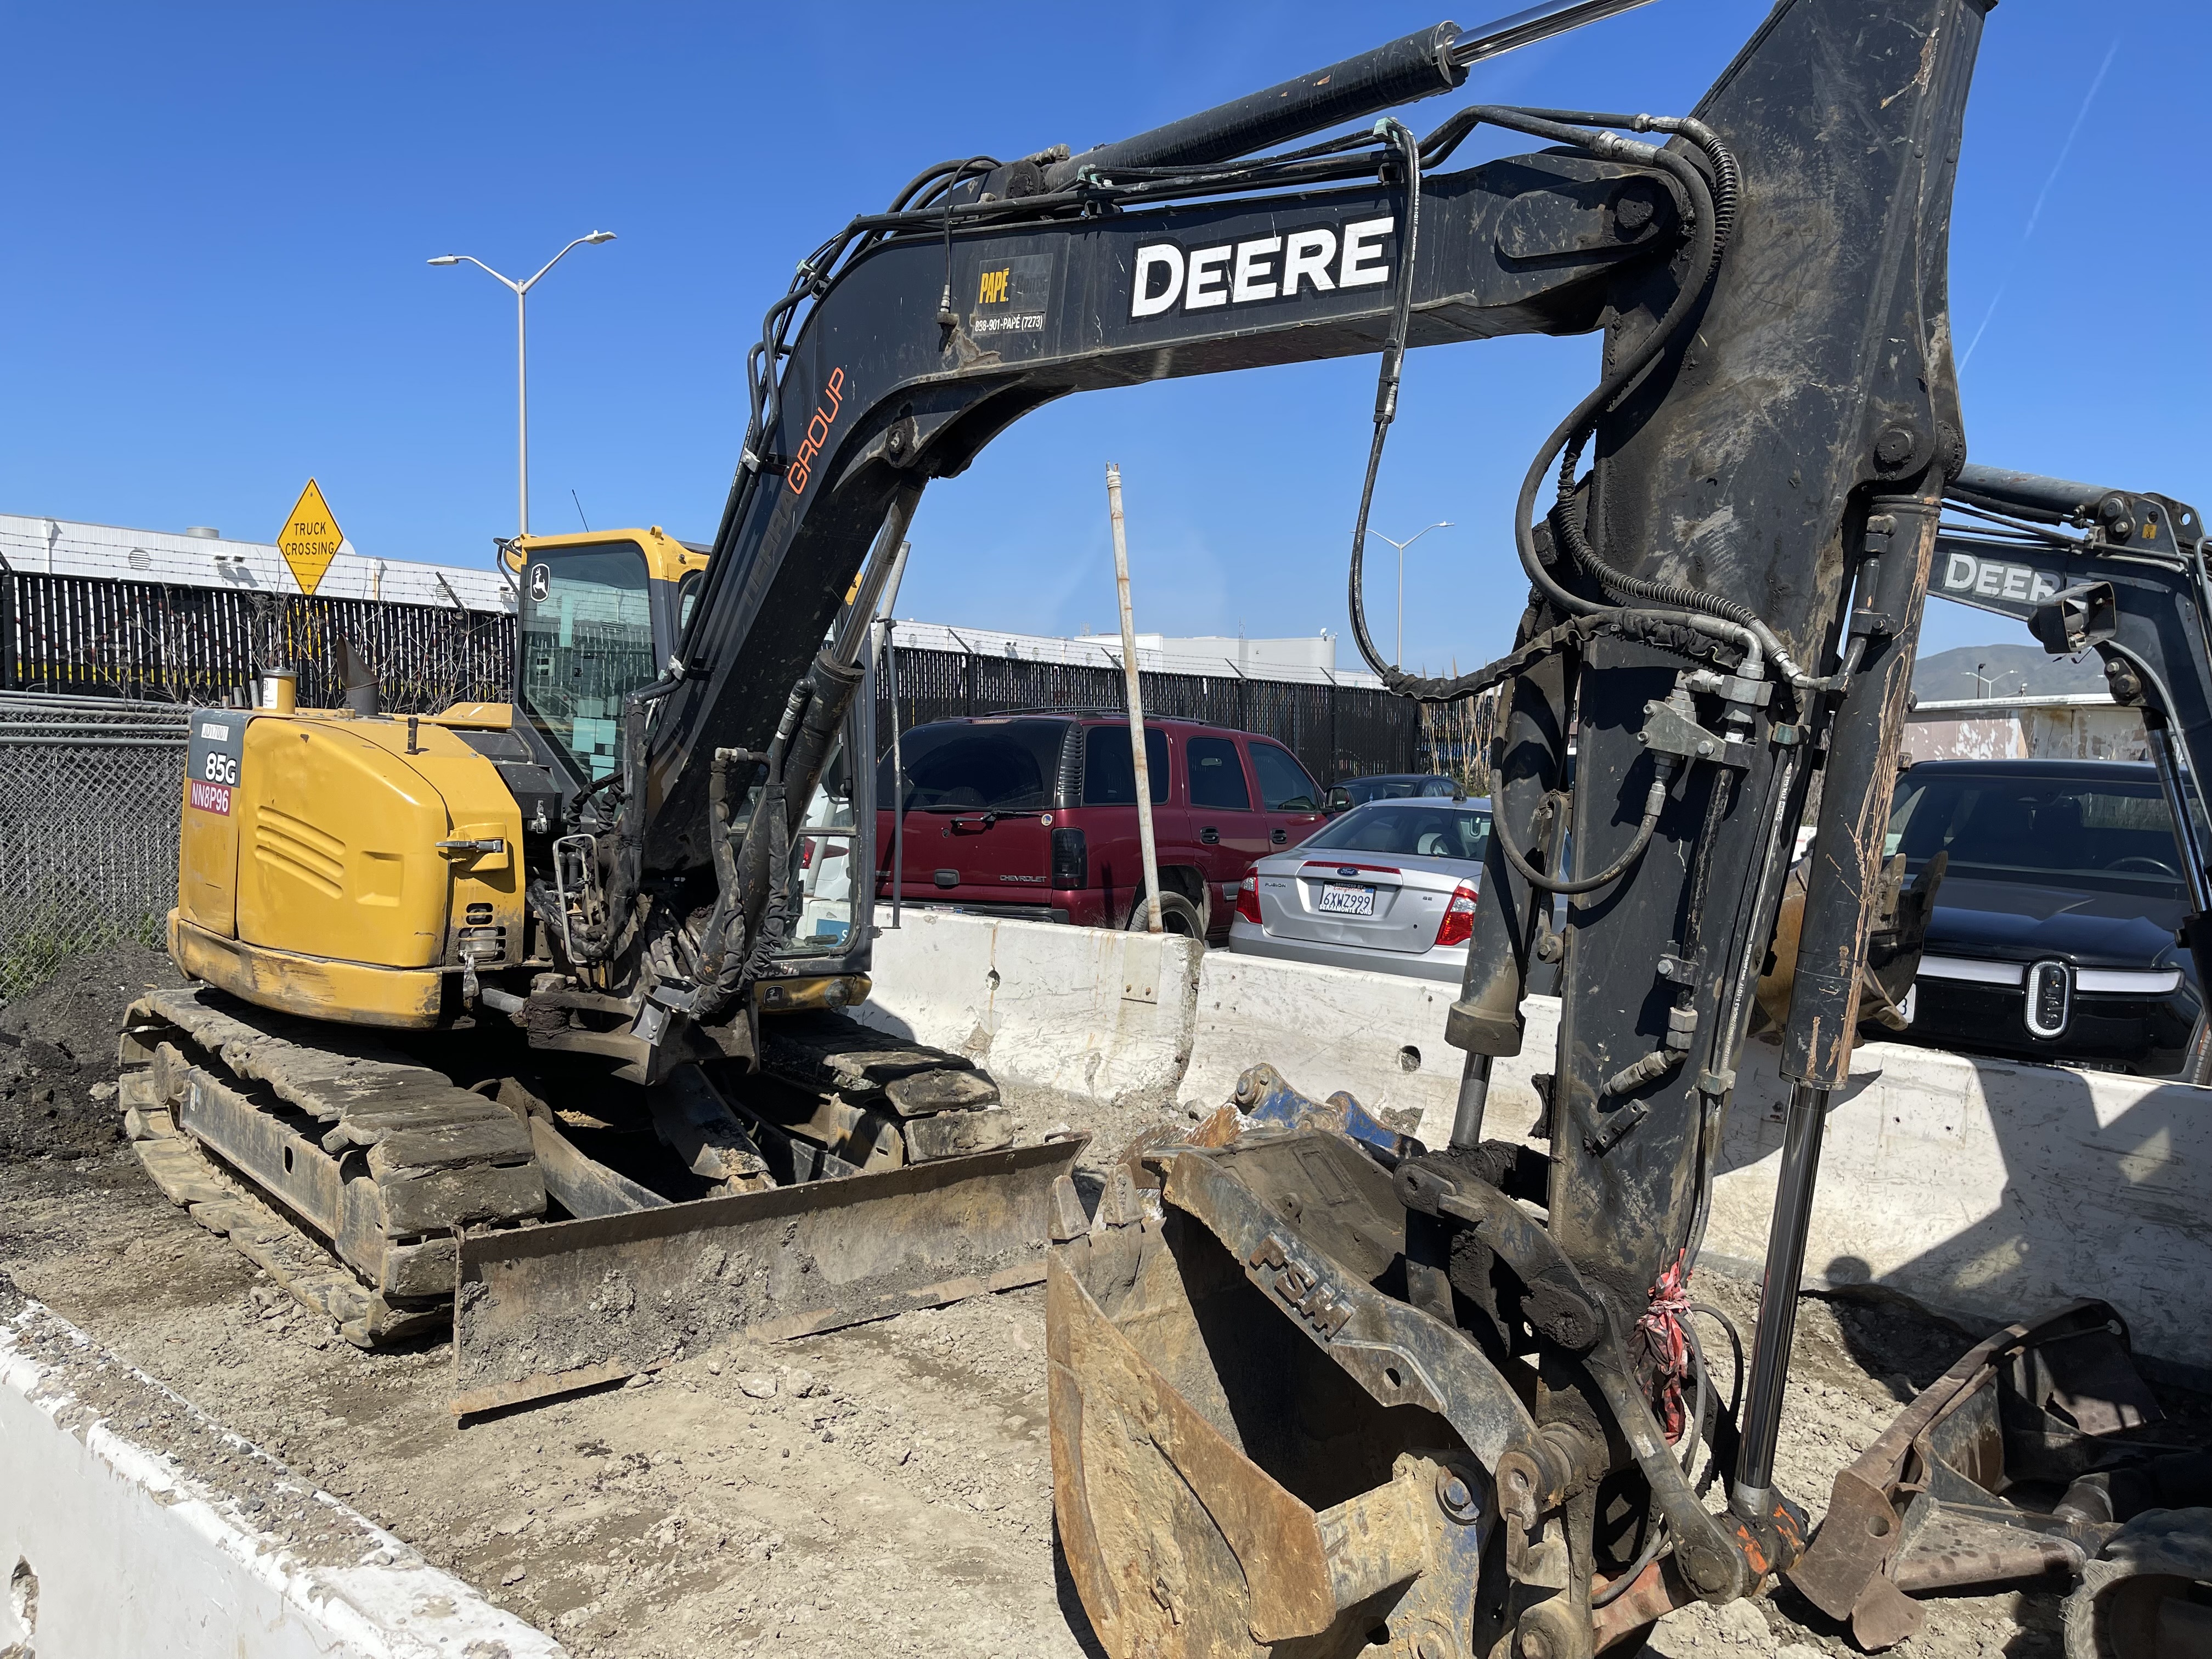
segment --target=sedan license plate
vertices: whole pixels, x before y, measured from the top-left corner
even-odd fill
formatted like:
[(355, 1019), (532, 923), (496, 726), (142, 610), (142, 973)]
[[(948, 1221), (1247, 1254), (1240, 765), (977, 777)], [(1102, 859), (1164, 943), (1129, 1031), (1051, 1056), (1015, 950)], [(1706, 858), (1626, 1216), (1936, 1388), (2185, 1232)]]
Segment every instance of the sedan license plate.
[(1364, 917), (1373, 916), (1376, 890), (1373, 887), (1331, 883), (1322, 884), (1316, 907), (1320, 913)]

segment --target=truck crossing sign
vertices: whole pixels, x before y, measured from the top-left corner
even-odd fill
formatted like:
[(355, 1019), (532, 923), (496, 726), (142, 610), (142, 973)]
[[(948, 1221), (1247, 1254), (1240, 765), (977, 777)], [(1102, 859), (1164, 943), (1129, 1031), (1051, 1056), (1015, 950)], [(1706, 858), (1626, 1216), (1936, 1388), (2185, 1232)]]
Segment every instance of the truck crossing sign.
[(344, 538), (315, 481), (311, 477), (276, 541), (303, 595), (313, 595)]

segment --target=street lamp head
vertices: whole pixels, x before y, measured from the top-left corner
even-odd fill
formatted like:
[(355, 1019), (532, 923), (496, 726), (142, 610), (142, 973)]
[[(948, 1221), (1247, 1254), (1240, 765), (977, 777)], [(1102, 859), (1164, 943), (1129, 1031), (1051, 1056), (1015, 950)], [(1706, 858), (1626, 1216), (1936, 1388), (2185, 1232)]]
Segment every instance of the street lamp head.
[(602, 230), (596, 230), (585, 236), (582, 240), (591, 244), (599, 244), (616, 240), (616, 234)]
[(432, 265), (454, 265), (461, 262), (461, 256), (447, 255), (430, 258), (426, 263)]

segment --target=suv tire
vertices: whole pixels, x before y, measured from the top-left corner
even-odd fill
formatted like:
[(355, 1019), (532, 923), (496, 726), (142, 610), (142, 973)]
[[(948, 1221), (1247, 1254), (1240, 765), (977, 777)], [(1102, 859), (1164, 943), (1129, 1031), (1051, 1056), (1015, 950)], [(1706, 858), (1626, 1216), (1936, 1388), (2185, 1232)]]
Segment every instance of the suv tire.
[[(1179, 892), (1164, 892), (1160, 896), (1163, 932), (1168, 934), (1188, 937), (1204, 945), (1206, 927), (1195, 904)], [(1141, 896), (1133, 905), (1127, 926), (1129, 932), (1146, 932), (1149, 926), (1149, 903)]]

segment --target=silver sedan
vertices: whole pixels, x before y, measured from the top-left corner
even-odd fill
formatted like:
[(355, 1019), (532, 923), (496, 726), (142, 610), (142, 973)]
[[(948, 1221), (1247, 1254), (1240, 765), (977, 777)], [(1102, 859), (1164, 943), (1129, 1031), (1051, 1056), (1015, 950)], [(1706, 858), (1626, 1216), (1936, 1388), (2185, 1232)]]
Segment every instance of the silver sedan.
[(1457, 983), (1462, 978), (1492, 817), (1487, 799), (1380, 799), (1347, 811), (1299, 845), (1257, 862), (1242, 882), (1229, 944), (1237, 953), (1400, 974)]

